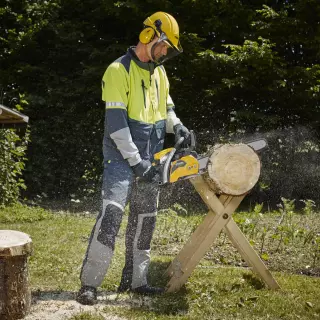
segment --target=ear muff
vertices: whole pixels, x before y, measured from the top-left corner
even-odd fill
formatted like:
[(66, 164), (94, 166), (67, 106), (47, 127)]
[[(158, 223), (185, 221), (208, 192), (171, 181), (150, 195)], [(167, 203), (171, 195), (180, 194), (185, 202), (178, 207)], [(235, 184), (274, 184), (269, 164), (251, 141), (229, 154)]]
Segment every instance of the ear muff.
[(139, 36), (139, 39), (141, 43), (146, 44), (150, 43), (154, 38), (155, 34), (155, 30), (154, 29), (150, 27), (145, 27), (141, 32)]

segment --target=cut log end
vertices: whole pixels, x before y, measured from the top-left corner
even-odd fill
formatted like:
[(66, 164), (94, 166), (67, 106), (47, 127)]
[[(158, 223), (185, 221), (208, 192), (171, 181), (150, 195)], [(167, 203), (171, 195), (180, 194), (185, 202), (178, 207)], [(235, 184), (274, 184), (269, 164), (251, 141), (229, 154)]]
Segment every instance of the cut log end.
[(28, 234), (13, 230), (0, 230), (0, 256), (11, 256), (28, 255), (32, 253), (32, 241)]
[(31, 295), (28, 283), (28, 275), (27, 260), (32, 251), (32, 243), (31, 239), (27, 234), (13, 230), (0, 230), (0, 319), (20, 319), (25, 317), (29, 312), (31, 304)]
[(253, 149), (245, 144), (228, 144), (226, 145), (217, 145), (210, 152), (210, 156), (208, 164), (208, 170), (204, 177), (209, 186), (215, 193), (220, 194), (235, 195), (233, 196), (243, 195), (252, 189), (259, 179), (261, 166), (260, 159)]

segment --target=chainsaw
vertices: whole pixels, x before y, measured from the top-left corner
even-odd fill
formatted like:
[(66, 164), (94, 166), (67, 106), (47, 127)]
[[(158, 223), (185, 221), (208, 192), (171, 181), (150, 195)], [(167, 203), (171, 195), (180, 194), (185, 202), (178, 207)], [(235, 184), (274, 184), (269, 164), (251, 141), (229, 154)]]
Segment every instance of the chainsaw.
[[(162, 150), (154, 155), (154, 161), (152, 165), (158, 167), (160, 174), (159, 184), (161, 185), (178, 181), (178, 180), (189, 179), (202, 174), (206, 171), (209, 159), (209, 157), (200, 157), (195, 150), (196, 146), (196, 138), (194, 133), (191, 129), (190, 133), (191, 137), (191, 145), (186, 148), (182, 148), (184, 137), (181, 137), (176, 143), (174, 147)], [(267, 147), (267, 141), (264, 139), (259, 139), (244, 143), (252, 148), (257, 154)]]

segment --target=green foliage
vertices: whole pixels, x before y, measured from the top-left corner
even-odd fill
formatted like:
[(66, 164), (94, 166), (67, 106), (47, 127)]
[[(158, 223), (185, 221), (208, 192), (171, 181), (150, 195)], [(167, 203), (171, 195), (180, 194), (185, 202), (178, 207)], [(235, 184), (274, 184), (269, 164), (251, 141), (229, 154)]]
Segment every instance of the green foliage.
[(305, 204), (305, 206), (303, 210), (304, 214), (309, 215), (313, 213), (314, 213), (314, 209), (316, 206), (314, 201), (309, 199), (307, 200), (299, 200)]
[[(100, 82), (104, 71), (109, 64), (124, 53), (129, 46), (137, 43), (144, 18), (154, 11), (161, 10), (169, 12), (176, 16), (181, 28), (184, 53), (165, 65), (170, 80), (171, 92), (179, 116), (187, 126), (200, 131), (231, 132), (244, 131), (249, 134), (258, 131), (263, 132), (296, 126), (304, 126), (318, 132), (320, 115), (319, 101), (320, 87), (320, 37), (319, 30), (320, 4), (317, 0), (275, 1), (271, 0), (245, 1), (195, 1), (191, 0), (149, 1), (136, 0), (124, 1), (96, 0), (44, 1), (13, 0), (8, 2), (0, 10), (0, 45), (3, 49), (0, 53), (1, 70), (0, 85), (6, 105), (22, 91), (29, 103), (24, 109), (30, 118), (32, 144), (29, 149), (29, 160), (25, 173), (29, 195), (45, 192), (50, 197), (63, 197), (72, 194), (90, 196), (99, 189), (102, 166), (101, 144), (103, 135), (104, 107), (101, 101)], [(280, 166), (266, 178), (264, 183), (274, 190), (282, 183)], [(289, 196), (275, 190), (276, 203), (281, 196)], [(314, 140), (318, 143), (319, 137), (317, 132)]]
[(47, 211), (41, 208), (37, 207), (28, 207), (19, 203), (7, 207), (0, 210), (0, 223), (25, 223), (45, 220), (52, 219), (53, 215)]
[(196, 228), (196, 224), (199, 223), (201, 217), (198, 216), (194, 217), (189, 217), (185, 212), (185, 210), (180, 212), (176, 210), (178, 209), (182, 210), (180, 206), (174, 205), (174, 209), (167, 209), (159, 211), (158, 216), (158, 226), (153, 237), (154, 241), (154, 246), (163, 254), (171, 254), (170, 249), (173, 244), (181, 244), (186, 242)]
[(0, 132), (0, 206), (5, 205), (11, 204), (17, 201), (20, 194), (20, 190), (26, 188), (24, 181), (22, 178), (22, 174), (25, 167), (27, 143), (28, 143), (28, 134), (22, 138), (12, 129), (2, 129)]
[(312, 270), (318, 271), (317, 264), (320, 258), (319, 245), (319, 237), (317, 232), (318, 226), (318, 214), (313, 210), (315, 203), (309, 200), (302, 201), (305, 205), (302, 212), (306, 213), (302, 215), (295, 212), (295, 200), (286, 199), (282, 197), (282, 203), (278, 204), (279, 210), (271, 213), (272, 221), (267, 222), (266, 214), (260, 214), (262, 207), (258, 203), (252, 213), (248, 213), (242, 212), (234, 216), (234, 219), (249, 239), (251, 244), (259, 250), (261, 258), (266, 261), (272, 260), (272, 256), (281, 255), (286, 252), (291, 254), (292, 258), (292, 263), (298, 264), (298, 251), (301, 250), (308, 253), (302, 253), (308, 255), (308, 260), (304, 262), (305, 266), (301, 266), (303, 273), (312, 274)]
[(104, 320), (105, 318), (101, 314), (89, 312), (82, 312), (67, 319), (70, 320)]

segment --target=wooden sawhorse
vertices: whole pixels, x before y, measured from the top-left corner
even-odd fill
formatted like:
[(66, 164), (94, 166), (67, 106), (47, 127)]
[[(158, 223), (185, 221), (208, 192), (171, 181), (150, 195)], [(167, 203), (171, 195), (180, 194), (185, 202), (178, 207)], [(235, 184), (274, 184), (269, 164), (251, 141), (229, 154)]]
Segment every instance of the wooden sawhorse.
[(205, 254), (210, 248), (216, 238), (223, 228), (226, 233), (243, 258), (258, 276), (272, 289), (280, 289), (279, 285), (239, 228), (232, 218), (232, 214), (237, 208), (245, 196), (232, 196), (222, 195), (218, 198), (201, 176), (189, 179), (205, 203), (207, 204), (209, 211), (205, 218), (192, 235), (190, 240), (182, 249), (173, 261), (165, 273), (171, 278), (167, 285), (167, 292), (174, 292), (181, 288)]

